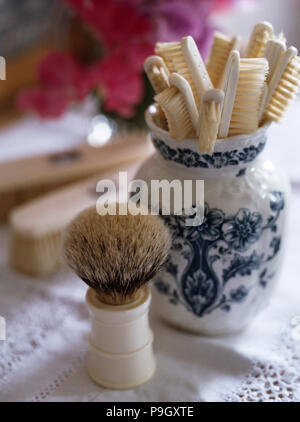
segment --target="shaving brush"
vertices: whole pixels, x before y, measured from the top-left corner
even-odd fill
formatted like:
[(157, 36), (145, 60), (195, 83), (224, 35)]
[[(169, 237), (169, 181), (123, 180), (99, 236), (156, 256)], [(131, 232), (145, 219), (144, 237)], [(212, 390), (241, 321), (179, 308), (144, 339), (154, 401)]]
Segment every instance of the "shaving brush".
[(151, 298), (150, 290), (147, 284), (162, 267), (166, 260), (170, 247), (171, 241), (169, 232), (160, 217), (152, 215), (99, 215), (95, 207), (82, 211), (66, 229), (64, 240), (64, 253), (67, 263), (84, 282), (90, 287), (87, 292), (86, 299), (92, 323), (90, 339), (90, 351), (88, 361), (88, 371), (93, 380), (102, 386), (118, 389), (132, 388), (145, 382), (154, 374), (155, 364), (152, 351), (153, 335), (149, 327), (148, 314)]

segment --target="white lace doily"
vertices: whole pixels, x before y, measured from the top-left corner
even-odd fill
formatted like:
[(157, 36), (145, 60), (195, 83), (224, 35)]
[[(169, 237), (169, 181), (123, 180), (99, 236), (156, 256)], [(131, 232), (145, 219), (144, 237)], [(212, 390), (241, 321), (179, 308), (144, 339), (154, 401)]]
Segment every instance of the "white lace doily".
[[(151, 321), (155, 334), (155, 349), (157, 361), (157, 372), (150, 382), (134, 390), (120, 392), (101, 389), (89, 379), (85, 366), (89, 326), (88, 315), (83, 299), (86, 287), (70, 271), (64, 270), (57, 276), (42, 280), (33, 280), (13, 273), (7, 265), (6, 247), (9, 233), (7, 229), (0, 229), (1, 244), (0, 269), (1, 278), (0, 291), (0, 313), (6, 318), (7, 330), (7, 340), (0, 343), (0, 401), (194, 401), (300, 401), (300, 338), (296, 326), (300, 286), (295, 272), (288, 270), (296, 267), (297, 251), (288, 255), (280, 284), (270, 305), (245, 332), (230, 337), (206, 338), (193, 335), (170, 328), (152, 317)], [(300, 234), (300, 224), (290, 239), (290, 250), (293, 251)], [(295, 207), (300, 205), (300, 199), (294, 197)]]
[(299, 250), (300, 228), (299, 212), (300, 206), (300, 190), (294, 182), (294, 194), (292, 198), (288, 246), (280, 281), (269, 306), (244, 332), (229, 337), (205, 338), (178, 331), (165, 325), (152, 316), (151, 323), (155, 336), (154, 349), (157, 361), (157, 370), (154, 376), (148, 383), (133, 390), (119, 392), (103, 389), (90, 380), (86, 370), (85, 361), (88, 345), (89, 320), (84, 301), (85, 285), (67, 270), (43, 280), (30, 279), (12, 272), (7, 263), (9, 232), (7, 227), (0, 228), (0, 313), (6, 320), (6, 341), (0, 341), (0, 401), (300, 401), (300, 315)]

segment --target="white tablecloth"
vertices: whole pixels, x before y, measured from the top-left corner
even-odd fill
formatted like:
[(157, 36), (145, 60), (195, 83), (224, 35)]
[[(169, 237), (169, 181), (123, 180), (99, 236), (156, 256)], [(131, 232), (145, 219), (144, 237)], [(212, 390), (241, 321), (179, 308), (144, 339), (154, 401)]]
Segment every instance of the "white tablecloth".
[[(151, 322), (155, 335), (154, 348), (157, 360), (157, 370), (154, 376), (147, 384), (130, 391), (110, 391), (97, 386), (88, 377), (85, 365), (89, 327), (88, 315), (84, 302), (85, 285), (68, 270), (43, 280), (30, 279), (12, 272), (7, 263), (7, 250), (9, 238), (9, 227), (3, 226), (0, 230), (0, 314), (6, 319), (7, 339), (0, 342), (0, 401), (252, 401), (265, 400), (300, 401), (300, 302), (299, 255), (300, 223), (299, 215), (300, 203), (300, 183), (299, 160), (300, 153), (299, 126), (300, 104), (296, 103), (283, 126), (271, 126), (267, 153), (289, 173), (293, 185), (288, 244), (280, 281), (269, 306), (245, 332), (233, 336), (214, 338), (201, 337), (178, 331), (163, 324), (152, 314)], [(34, 120), (35, 132), (27, 120), (0, 133), (0, 157), (11, 158), (18, 143), (17, 154), (21, 156), (31, 141), (36, 144), (47, 127)], [(76, 144), (82, 134), (62, 122), (48, 122), (48, 130), (56, 131), (56, 124), (65, 131), (66, 144)], [(42, 150), (53, 149), (44, 142)], [(25, 135), (29, 129), (30, 139)], [(42, 139), (51, 139), (49, 134)], [(18, 133), (23, 135), (17, 140)]]

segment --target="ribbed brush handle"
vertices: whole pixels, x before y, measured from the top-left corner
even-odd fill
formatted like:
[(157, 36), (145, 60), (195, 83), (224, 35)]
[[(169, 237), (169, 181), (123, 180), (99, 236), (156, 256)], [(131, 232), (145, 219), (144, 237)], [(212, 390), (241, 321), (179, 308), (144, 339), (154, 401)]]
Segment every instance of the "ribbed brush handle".
[(132, 388), (145, 382), (153, 375), (155, 368), (155, 362), (153, 356), (152, 349), (153, 335), (149, 327), (148, 316), (149, 308), (151, 300), (151, 294), (149, 289), (146, 285), (139, 293), (135, 301), (124, 305), (113, 306), (104, 304), (99, 301), (94, 290), (88, 289), (86, 299), (91, 319), (90, 350), (88, 361), (88, 368), (91, 378), (99, 384), (109, 388), (121, 389)]

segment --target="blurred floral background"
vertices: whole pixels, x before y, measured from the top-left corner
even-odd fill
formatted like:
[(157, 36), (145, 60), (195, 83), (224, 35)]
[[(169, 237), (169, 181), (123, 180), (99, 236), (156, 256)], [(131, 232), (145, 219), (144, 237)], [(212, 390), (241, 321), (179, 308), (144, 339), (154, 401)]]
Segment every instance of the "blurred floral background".
[(66, 50), (54, 49), (47, 53), (37, 65), (37, 84), (22, 91), (17, 98), (18, 108), (22, 111), (33, 111), (42, 117), (59, 117), (73, 104), (81, 101), (91, 94), (97, 98), (103, 112), (142, 122), (145, 108), (151, 101), (151, 90), (143, 73), (143, 63), (146, 57), (153, 54), (155, 41), (176, 41), (187, 35), (193, 35), (204, 58), (207, 54), (213, 33), (216, 27), (212, 19), (213, 14), (228, 12), (241, 3), (254, 3), (249, 0), (126, 0), (61, 0), (71, 13), (70, 21), (71, 47)]
[[(196, 41), (203, 57), (207, 57), (214, 30), (220, 30), (229, 34), (240, 34), (246, 40), (249, 36), (254, 24), (262, 20), (268, 20), (272, 22), (277, 32), (284, 31), (291, 44), (299, 47), (300, 31), (299, 24), (300, 4), (298, 0), (81, 0), (3, 0), (0, 3), (0, 54), (7, 59), (7, 79), (2, 86), (0, 101), (1, 116), (6, 115), (10, 107), (14, 112), (29, 113), (44, 119), (55, 119), (64, 116), (66, 112), (89, 101), (93, 103), (94, 114), (102, 113), (121, 122), (143, 125), (145, 108), (151, 103), (153, 92), (144, 75), (143, 62), (147, 56), (153, 54), (156, 41), (177, 41), (187, 35), (192, 35)], [(0, 117), (0, 125), (2, 120), (9, 121), (5, 118)]]

